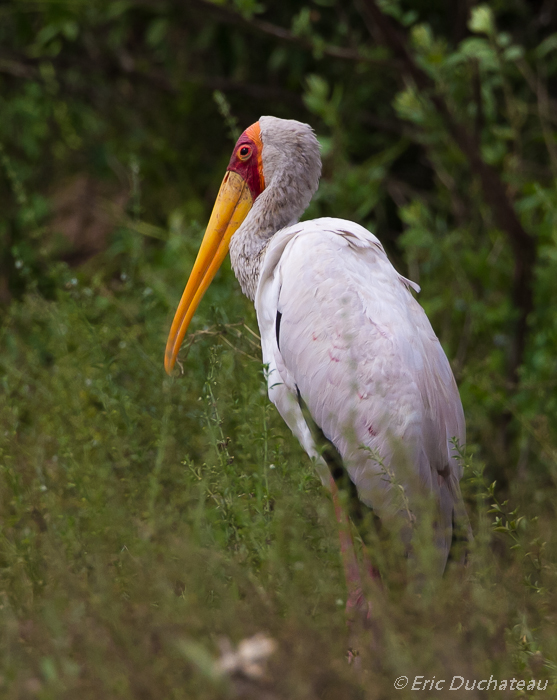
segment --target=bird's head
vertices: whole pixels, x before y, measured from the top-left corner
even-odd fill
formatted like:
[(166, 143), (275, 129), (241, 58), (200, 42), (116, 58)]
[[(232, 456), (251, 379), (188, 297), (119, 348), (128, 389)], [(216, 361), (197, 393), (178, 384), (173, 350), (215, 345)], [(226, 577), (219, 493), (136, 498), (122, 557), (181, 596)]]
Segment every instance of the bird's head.
[(310, 126), (296, 121), (264, 116), (242, 133), (235, 146), (215, 203), (201, 246), (174, 318), (167, 342), (165, 357), (165, 370), (170, 374), (174, 366), (179, 349), (197, 306), (227, 254), (231, 240), (251, 211), (257, 209), (261, 220), (265, 222), (265, 229), (271, 229), (273, 233), (298, 219), (308, 205), (317, 187), (321, 171), (321, 162), (318, 142)]

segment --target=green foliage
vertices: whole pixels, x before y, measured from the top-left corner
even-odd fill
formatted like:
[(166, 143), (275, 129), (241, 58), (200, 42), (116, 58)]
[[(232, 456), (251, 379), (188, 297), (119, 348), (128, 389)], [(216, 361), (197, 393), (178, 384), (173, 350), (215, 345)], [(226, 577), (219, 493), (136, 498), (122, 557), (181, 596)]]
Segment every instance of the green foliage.
[[(0, 287), (1, 323), (0, 486), (0, 696), (8, 698), (389, 698), (397, 675), (557, 679), (555, 490), (557, 483), (557, 262), (556, 17), (526, 2), (477, 4), (468, 14), (429, 0), (384, 0), (378, 5), (407, 32), (407, 50), (428, 82), (416, 82), (355, 7), (323, 0), (307, 3), (82, 1), (24, 0), (0, 6)], [(169, 322), (197, 249), (234, 138), (263, 113), (313, 123), (323, 149), (325, 174), (306, 217), (337, 216), (356, 220), (377, 233), (400, 271), (422, 285), (420, 299), (454, 366), (469, 428), (463, 487), (475, 534), (468, 570), (450, 567), (445, 579), (405, 589), (389, 584), (369, 591), (376, 617), (378, 648), (370, 658), (362, 641), (360, 671), (347, 665), (344, 586), (333, 511), (309, 461), (267, 400), (254, 314), (226, 263), (205, 297), (182, 355), (183, 377), (166, 378), (161, 363)], [(523, 229), (535, 242), (532, 283), (533, 301), (523, 339), (514, 288), (520, 258), (489, 201), (472, 154), (459, 146), (440, 103), (477, 146), (480, 160), (497, 175)], [(263, 630), (279, 643), (263, 679), (225, 678), (215, 663), (223, 649)], [(417, 555), (427, 568), (432, 549), (424, 535)], [(521, 339), (524, 345), (516, 368), (511, 366)]]

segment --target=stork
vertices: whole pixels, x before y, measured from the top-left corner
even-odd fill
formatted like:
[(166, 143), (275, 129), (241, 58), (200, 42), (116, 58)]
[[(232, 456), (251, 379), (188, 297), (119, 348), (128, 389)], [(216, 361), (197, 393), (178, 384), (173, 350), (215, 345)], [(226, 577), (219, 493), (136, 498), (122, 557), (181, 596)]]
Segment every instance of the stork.
[[(373, 510), (374, 517), (386, 522), (402, 521), (399, 532), (408, 556), (412, 550), (412, 526), (424, 499), (433, 504), (432, 531), (438, 553), (437, 568), (442, 573), (447, 561), (456, 522), (464, 520), (464, 531), (469, 531), (458, 484), (462, 470), (454, 446), (465, 442), (464, 412), (450, 365), (427, 317), (411, 292), (420, 288), (394, 270), (379, 240), (361, 225), (334, 217), (298, 222), (318, 187), (322, 167), (318, 141), (309, 125), (265, 115), (242, 133), (234, 148), (203, 241), (171, 327), (166, 348), (165, 369), (170, 375), (183, 339), (198, 304), (229, 250), (232, 267), (245, 295), (255, 304), (270, 398), (307, 453), (312, 457), (323, 484), (331, 490), (340, 527), (341, 550), (348, 586), (348, 608), (361, 605), (362, 589), (357, 558), (336, 481), (344, 474), (363, 507)], [(404, 494), (404, 507), (396, 495)]]

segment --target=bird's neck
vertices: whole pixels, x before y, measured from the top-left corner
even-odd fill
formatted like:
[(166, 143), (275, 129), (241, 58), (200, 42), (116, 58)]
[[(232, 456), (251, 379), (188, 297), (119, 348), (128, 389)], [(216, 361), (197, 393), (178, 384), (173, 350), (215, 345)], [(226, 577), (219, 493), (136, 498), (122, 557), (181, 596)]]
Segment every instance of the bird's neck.
[(250, 212), (242, 224), (232, 237), (230, 244), (230, 255), (232, 267), (244, 294), (252, 301), (254, 300), (259, 280), (261, 268), (269, 242), (274, 234), (281, 229), (296, 222), (302, 212), (293, 211), (291, 207), (285, 206), (283, 193), (275, 188), (268, 188), (257, 198)]

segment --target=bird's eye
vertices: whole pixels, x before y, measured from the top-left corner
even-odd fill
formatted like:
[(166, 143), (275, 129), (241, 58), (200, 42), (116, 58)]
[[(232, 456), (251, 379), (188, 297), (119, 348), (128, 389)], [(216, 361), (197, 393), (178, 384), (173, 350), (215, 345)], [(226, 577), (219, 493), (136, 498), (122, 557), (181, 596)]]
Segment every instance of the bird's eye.
[(241, 160), (245, 161), (246, 160), (251, 156), (252, 150), (249, 146), (245, 145), (240, 148), (238, 152), (238, 156)]

